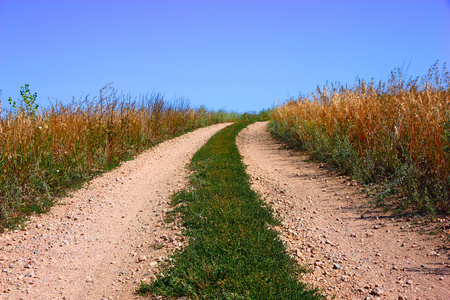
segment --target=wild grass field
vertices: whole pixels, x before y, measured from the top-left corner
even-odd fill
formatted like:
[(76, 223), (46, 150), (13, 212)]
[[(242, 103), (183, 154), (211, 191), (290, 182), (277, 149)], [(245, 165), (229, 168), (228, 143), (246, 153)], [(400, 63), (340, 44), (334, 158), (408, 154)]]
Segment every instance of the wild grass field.
[(15, 226), (24, 216), (34, 212), (40, 213), (47, 210), (54, 202), (55, 197), (91, 178), (102, 171), (110, 169), (157, 143), (190, 130), (216, 123), (236, 120), (239, 114), (222, 111), (210, 111), (204, 108), (193, 108), (184, 100), (165, 101), (160, 94), (149, 95), (134, 99), (127, 95), (120, 94), (109, 86), (103, 87), (98, 98), (64, 104), (57, 102), (40, 111), (35, 103), (36, 95), (30, 92), (28, 85), (21, 89), (22, 99), (18, 104), (11, 100), (14, 110), (4, 113), (0, 120), (0, 229)]
[(358, 79), (354, 88), (337, 84), (329, 84), (307, 97), (301, 96), (297, 99), (291, 99), (274, 109), (271, 120), (270, 129), (273, 134), (290, 145), (309, 152), (312, 158), (329, 164), (341, 173), (349, 175), (366, 185), (372, 192), (376, 193), (379, 204), (394, 204), (394, 207), (407, 211), (448, 214), (450, 209), (450, 76), (444, 64), (441, 71), (437, 62), (429, 70), (427, 76), (406, 79), (399, 70), (393, 71), (388, 82), (367, 81)]
[(75, 187), (158, 143), (193, 129), (220, 122), (241, 121), (218, 132), (192, 157), (190, 186), (174, 195), (172, 203), (176, 208), (165, 215), (167, 221), (180, 219), (188, 244), (160, 264), (158, 276), (150, 284), (141, 283), (140, 294), (213, 299), (325, 299), (323, 292), (299, 280), (299, 276), (309, 270), (297, 263), (274, 227), (282, 225), (282, 221), (261, 195), (253, 191), (236, 143), (237, 133), (252, 122), (271, 118), (269, 127), (272, 134), (288, 144), (310, 153), (312, 159), (326, 162), (339, 172), (349, 175), (366, 185), (368, 191), (377, 194), (378, 204), (393, 204), (404, 211), (446, 214), (450, 211), (450, 76), (444, 67), (440, 73), (436, 63), (425, 77), (405, 79), (399, 71), (393, 72), (388, 83), (358, 80), (354, 88), (331, 83), (308, 97), (289, 100), (273, 110), (241, 114), (192, 107), (184, 100), (166, 101), (158, 94), (133, 99), (107, 86), (101, 90), (98, 98), (64, 104), (58, 102), (40, 111), (35, 103), (36, 95), (31, 93), (27, 85), (21, 89), (22, 100), (18, 103), (10, 101), (14, 110), (0, 116), (0, 230), (17, 226), (27, 215), (48, 211), (58, 197)]

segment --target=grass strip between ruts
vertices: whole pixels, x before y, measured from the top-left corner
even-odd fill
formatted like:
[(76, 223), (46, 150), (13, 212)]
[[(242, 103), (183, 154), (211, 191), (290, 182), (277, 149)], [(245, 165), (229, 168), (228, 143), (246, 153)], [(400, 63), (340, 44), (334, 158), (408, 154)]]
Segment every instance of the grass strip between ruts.
[(246, 122), (233, 124), (220, 131), (209, 140), (194, 156), (190, 166), (194, 173), (190, 179), (191, 188), (174, 194), (172, 214), (180, 214), (184, 229), (183, 233), (188, 239), (188, 246), (182, 250), (174, 253), (171, 258), (160, 266), (160, 273), (154, 281), (149, 284), (142, 283), (139, 294), (153, 294), (171, 297), (185, 296), (196, 299), (325, 299), (317, 290), (299, 281), (298, 276), (305, 271), (288, 254), (277, 232), (269, 227), (281, 223), (274, 216), (271, 208), (266, 205), (260, 196), (251, 189), (249, 179), (235, 142), (238, 132), (250, 123)]

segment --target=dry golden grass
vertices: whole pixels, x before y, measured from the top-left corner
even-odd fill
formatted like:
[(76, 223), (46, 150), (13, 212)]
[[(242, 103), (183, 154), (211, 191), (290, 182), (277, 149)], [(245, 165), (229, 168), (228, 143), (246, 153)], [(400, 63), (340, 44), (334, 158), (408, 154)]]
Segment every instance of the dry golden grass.
[(311, 152), (315, 158), (329, 162), (345, 173), (350, 174), (366, 183), (376, 183), (385, 185), (379, 195), (381, 200), (387, 194), (397, 196), (400, 206), (407, 207), (414, 206), (420, 210), (448, 212), (450, 208), (450, 157), (449, 153), (450, 131), (450, 77), (444, 66), (439, 75), (437, 62), (429, 71), (427, 76), (406, 81), (399, 71), (393, 72), (388, 83), (378, 83), (359, 80), (355, 87), (347, 88), (340, 85), (330, 85), (316, 91), (311, 97), (288, 101), (273, 112), (271, 128), (274, 133), (289, 142)]
[(11, 113), (0, 119), (0, 228), (14, 226), (23, 216), (32, 212), (41, 212), (47, 210), (54, 202), (54, 197), (90, 178), (100, 172), (116, 166), (120, 161), (132, 158), (136, 154), (157, 143), (191, 129), (215, 123), (235, 120), (237, 115), (221, 111), (215, 112), (190, 107), (188, 103), (181, 100), (170, 103), (158, 95), (146, 96), (137, 101), (132, 101), (129, 96), (117, 95), (116, 91), (106, 87), (101, 91), (99, 100), (86, 100), (82, 103), (74, 103), (67, 105), (57, 103), (33, 116), (20, 113)]

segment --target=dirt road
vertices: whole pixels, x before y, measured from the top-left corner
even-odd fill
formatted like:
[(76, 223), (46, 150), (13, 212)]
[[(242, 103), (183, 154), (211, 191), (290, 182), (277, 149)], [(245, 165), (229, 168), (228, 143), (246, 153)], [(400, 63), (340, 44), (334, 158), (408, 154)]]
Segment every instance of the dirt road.
[(175, 191), (185, 187), (187, 172), (185, 168), (196, 151), (215, 133), (228, 124), (220, 124), (198, 130), (160, 144), (134, 159), (123, 164), (118, 168), (95, 179), (88, 186), (61, 200), (59, 205), (53, 208), (49, 214), (33, 217), (24, 230), (9, 232), (0, 236), (0, 299), (129, 299), (140, 298), (133, 294), (141, 280), (152, 277), (158, 261), (167, 256), (167, 252), (181, 246), (182, 241), (177, 228), (165, 228), (163, 221), (163, 212), (169, 208), (170, 195)]
[[(449, 251), (438, 248), (443, 244), (443, 237), (439, 235), (419, 234), (418, 229), (406, 220), (398, 220), (381, 211), (374, 211), (368, 204), (368, 199), (361, 196), (360, 189), (355, 183), (334, 175), (316, 163), (305, 162), (306, 157), (291, 150), (280, 150), (281, 145), (273, 141), (266, 130), (267, 123), (255, 123), (242, 131), (238, 138), (238, 145), (252, 178), (254, 188), (259, 191), (283, 218), (282, 236), (288, 247), (300, 264), (310, 266), (315, 272), (304, 276), (304, 280), (322, 288), (325, 293), (338, 299), (450, 299), (450, 270)], [(439, 220), (448, 225), (450, 220)]]
[[(86, 187), (61, 200), (59, 205), (54, 207), (49, 214), (33, 217), (24, 230), (9, 232), (0, 236), (0, 299), (140, 299), (134, 293), (141, 280), (148, 280), (154, 276), (158, 262), (171, 251), (184, 245), (177, 226), (167, 228), (163, 221), (164, 210), (169, 209), (168, 203), (173, 192), (186, 186), (186, 167), (192, 156), (208, 138), (226, 125), (222, 124), (201, 129), (163, 143), (93, 181)], [(238, 143), (254, 185), (283, 218), (284, 227), (280, 229), (289, 249), (301, 264), (308, 264), (315, 270), (303, 279), (322, 288), (326, 293), (340, 299), (450, 299), (449, 287), (450, 283), (449, 253), (439, 248), (443, 239), (438, 235), (419, 235), (416, 228), (406, 221), (396, 220), (380, 212), (368, 211), (367, 199), (357, 193), (359, 187), (342, 178), (334, 177), (316, 164), (305, 162), (304, 157), (287, 150), (280, 150), (280, 145), (271, 140), (266, 130), (266, 123), (255, 123), (239, 134)]]

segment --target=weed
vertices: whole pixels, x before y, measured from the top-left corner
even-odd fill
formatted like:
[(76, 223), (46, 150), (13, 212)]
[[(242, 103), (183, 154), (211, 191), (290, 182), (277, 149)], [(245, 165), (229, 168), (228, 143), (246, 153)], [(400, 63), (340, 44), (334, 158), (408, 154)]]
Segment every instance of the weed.
[(26, 116), (35, 118), (37, 117), (38, 109), (39, 105), (36, 104), (37, 93), (31, 94), (28, 83), (24, 85), (24, 86), (20, 88), (21, 99), (18, 105), (17, 101), (13, 101), (10, 96), (8, 100), (8, 101), (11, 106), (16, 110), (16, 113)]
[(134, 100), (128, 95), (120, 94), (109, 86), (105, 86), (100, 92), (99, 98), (74, 101), (67, 105), (58, 102), (45, 109), (39, 111), (35, 102), (37, 95), (32, 95), (27, 84), (21, 88), (22, 104), (11, 102), (15, 110), (0, 118), (0, 230), (17, 226), (20, 219), (29, 214), (46, 212), (55, 203), (55, 198), (63, 195), (68, 189), (80, 187), (83, 183), (103, 172), (118, 166), (121, 161), (128, 160), (144, 150), (162, 141), (199, 127), (219, 122), (233, 121), (239, 118), (238, 114), (193, 108), (184, 100), (167, 101), (159, 94), (147, 95)]
[(327, 163), (344, 174), (349, 175), (365, 184), (374, 184), (378, 186), (378, 204), (384, 204), (387, 199), (397, 199), (399, 207), (405, 210), (425, 211), (431, 214), (450, 212), (450, 90), (449, 85), (450, 77), (445, 65), (440, 75), (437, 62), (425, 77), (405, 80), (400, 71), (394, 71), (387, 83), (368, 82), (359, 79), (354, 87), (332, 84), (319, 89), (308, 98), (302, 97), (296, 100), (289, 100), (272, 111), (271, 116), (270, 130), (273, 135), (290, 145), (310, 153), (313, 159)]

